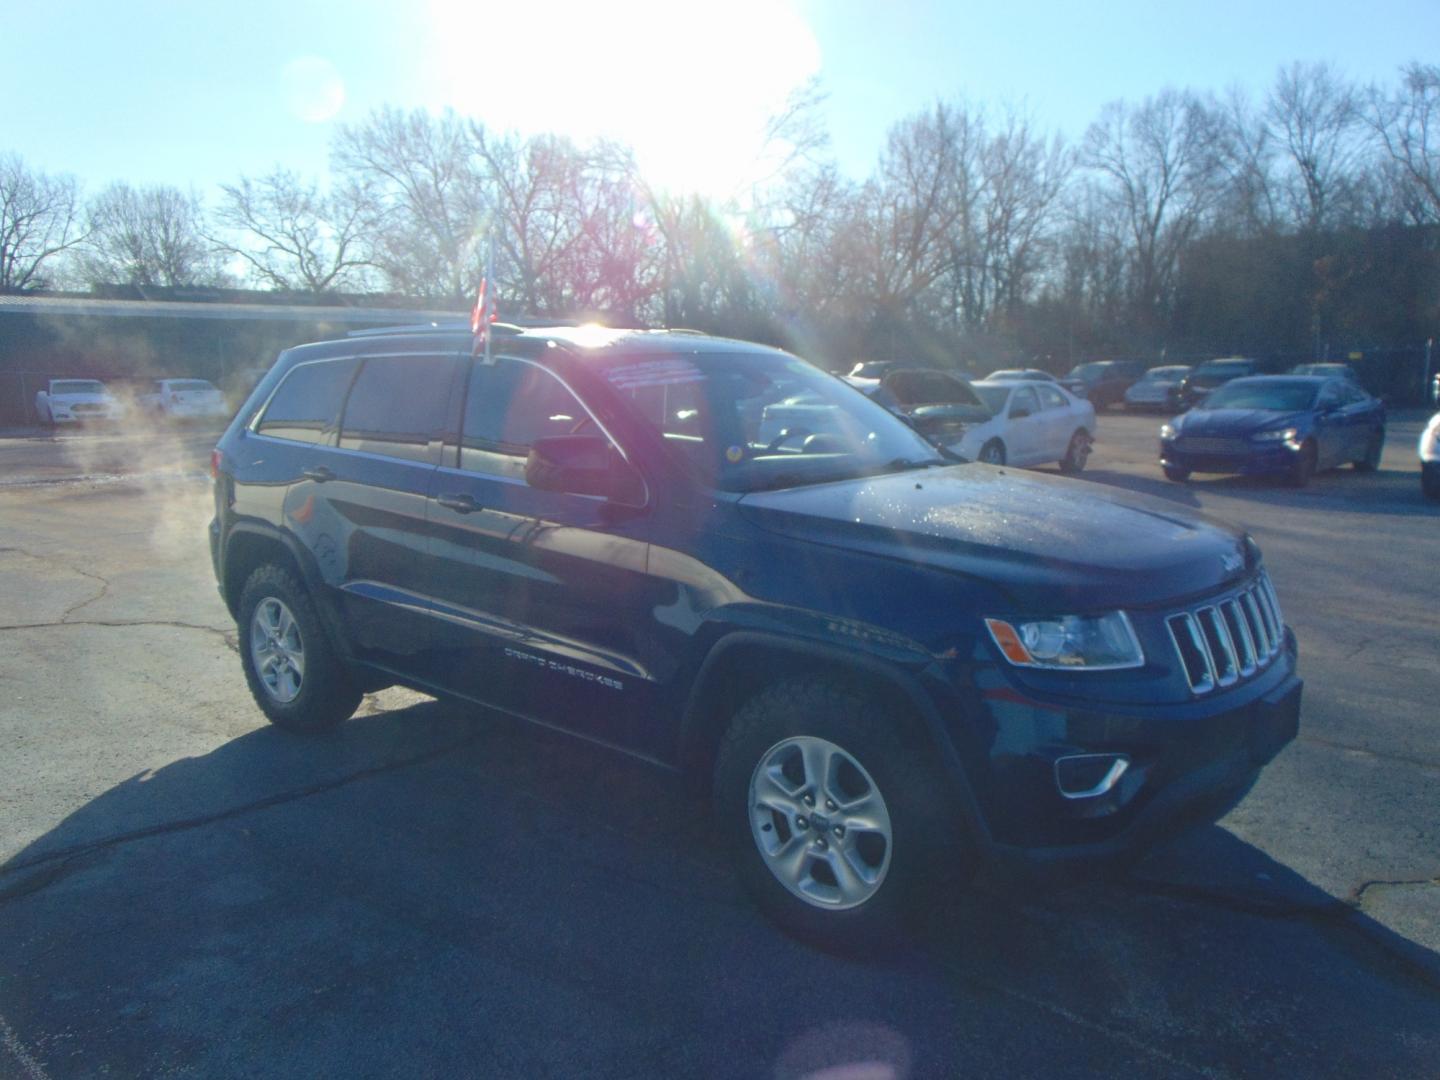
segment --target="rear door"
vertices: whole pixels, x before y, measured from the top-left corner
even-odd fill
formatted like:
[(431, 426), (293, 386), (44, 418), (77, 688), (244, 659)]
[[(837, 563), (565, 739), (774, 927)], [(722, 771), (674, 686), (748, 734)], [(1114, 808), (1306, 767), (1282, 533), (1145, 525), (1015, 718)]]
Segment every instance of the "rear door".
[(455, 352), (365, 356), (346, 399), (336, 447), (326, 453), (323, 464), (328, 474), (317, 487), (323, 498), (330, 530), (316, 556), (334, 561), (333, 572), (352, 639), (364, 659), (417, 678), (434, 628), (430, 597), (438, 585), (426, 526), (427, 498), (444, 443), (458, 421), (459, 356)]
[(1040, 432), (1044, 444), (1036, 450), (1044, 460), (1059, 460), (1067, 452), (1070, 438), (1076, 429), (1081, 425), (1069, 398), (1056, 388), (1042, 383), (1036, 383), (1035, 390), (1040, 406), (1039, 417), (1041, 421)]
[(609, 742), (643, 750), (658, 744), (656, 691), (647, 642), (655, 611), (668, 601), (647, 575), (646, 509), (620, 506), (600, 498), (531, 489), (524, 478), (529, 447), (538, 438), (578, 433), (606, 434), (569, 387), (548, 369), (521, 358), (499, 358), (493, 365), (471, 362), (459, 443), (434, 476), (429, 505), (433, 555), (437, 570), (439, 637), (428, 663), (433, 682), (487, 703)]
[(1006, 459), (1013, 464), (1026, 465), (1042, 460), (1046, 441), (1044, 433), (1045, 420), (1040, 414), (1039, 400), (1034, 387), (1026, 386), (1017, 389), (1010, 399), (1005, 437), (1008, 450)]

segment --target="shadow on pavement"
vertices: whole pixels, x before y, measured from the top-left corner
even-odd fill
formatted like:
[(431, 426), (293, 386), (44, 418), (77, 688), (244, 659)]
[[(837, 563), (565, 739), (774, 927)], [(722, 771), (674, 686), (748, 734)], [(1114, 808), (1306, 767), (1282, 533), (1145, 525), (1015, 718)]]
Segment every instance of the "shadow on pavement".
[[(702, 807), (672, 778), (629, 760), (543, 731), (430, 703), (350, 722), (334, 739), (301, 740), (263, 729), (100, 793), (0, 869), (0, 1012), (10, 1044), (55, 1077), (96, 1074), (295, 1075), (688, 1075), (886, 1077), (945, 1075), (1423, 1075), (1440, 1056), (1440, 993), (1376, 943), (1387, 932), (1345, 913), (1300, 877), (1217, 827), (1196, 831), (1128, 881), (1040, 894), (981, 891), (937, 903), (915, 949), (886, 964), (855, 964), (801, 947), (772, 930), (740, 895)], [(1260, 913), (1207, 886), (1241, 879), (1277, 909)]]

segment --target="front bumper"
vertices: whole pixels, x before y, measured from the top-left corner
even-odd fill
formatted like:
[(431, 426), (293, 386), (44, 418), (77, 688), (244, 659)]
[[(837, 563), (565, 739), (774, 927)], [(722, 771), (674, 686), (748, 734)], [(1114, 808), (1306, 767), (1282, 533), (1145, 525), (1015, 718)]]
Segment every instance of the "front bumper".
[(1181, 450), (1172, 444), (1162, 443), (1160, 449), (1160, 461), (1162, 466), (1204, 473), (1225, 473), (1243, 475), (1278, 475), (1288, 473), (1294, 468), (1298, 452), (1281, 442), (1273, 444), (1256, 443), (1250, 445), (1246, 452), (1239, 454), (1194, 453)]
[[(1217, 820), (1244, 795), (1262, 767), (1297, 735), (1303, 684), (1296, 674), (1296, 640), (1287, 630), (1284, 647), (1269, 668), (1239, 686), (1185, 703), (1092, 710), (1052, 705), (999, 686), (983, 694), (983, 727), (989, 731), (988, 764), (974, 780), (994, 859), (1001, 865), (1043, 875), (1123, 862), (1194, 822)], [(1084, 798), (1064, 794), (1058, 763), (1080, 756), (1126, 760), (1126, 768), (1113, 785)]]

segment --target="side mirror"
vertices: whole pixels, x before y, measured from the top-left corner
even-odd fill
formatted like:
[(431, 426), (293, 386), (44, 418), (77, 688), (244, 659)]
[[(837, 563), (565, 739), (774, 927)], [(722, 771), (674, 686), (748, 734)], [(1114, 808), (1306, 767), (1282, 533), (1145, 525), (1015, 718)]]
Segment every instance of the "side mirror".
[(640, 477), (605, 437), (592, 435), (569, 435), (538, 439), (532, 446), (525, 465), (525, 480), (529, 486), (541, 490), (570, 494), (595, 496), (630, 505), (640, 505), (644, 499), (644, 487)]

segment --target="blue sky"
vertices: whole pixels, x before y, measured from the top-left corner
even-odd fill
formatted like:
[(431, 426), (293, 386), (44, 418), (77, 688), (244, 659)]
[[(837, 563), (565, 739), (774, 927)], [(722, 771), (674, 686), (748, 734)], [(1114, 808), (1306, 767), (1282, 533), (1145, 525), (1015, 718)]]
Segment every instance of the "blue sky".
[(825, 116), (842, 168), (863, 176), (892, 122), (942, 96), (1021, 105), (1044, 127), (1077, 138), (1107, 100), (1142, 98), (1169, 84), (1218, 91), (1237, 84), (1261, 95), (1283, 63), (1329, 59), (1358, 81), (1392, 81), (1397, 69), (1440, 43), (1440, 2), (1381, 0), (1367, 8), (1327, 0), (1170, 5), (1124, 0), (1094, 6), (1071, 3), (877, 3), (873, 0), (734, 0), (719, 6), (638, 0), (601, 5), (554, 0), (491, 4), (453, 0), (416, 0), (403, 6), (364, 0), (253, 0), (242, 7), (139, 0), (121, 4), (62, 0), (24, 6), (11, 0), (0, 23), (0, 150), (16, 151), (37, 169), (76, 174), (94, 191), (110, 180), (173, 184), (209, 195), (215, 184), (283, 165), (322, 176), (335, 124), (357, 122), (379, 104), (460, 109), (498, 127), (615, 135), (635, 144), (642, 158), (680, 184), (716, 184), (753, 158), (753, 131), (786, 89), (813, 73), (829, 94)]

